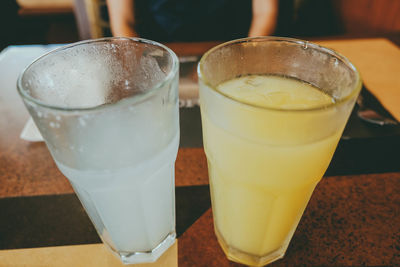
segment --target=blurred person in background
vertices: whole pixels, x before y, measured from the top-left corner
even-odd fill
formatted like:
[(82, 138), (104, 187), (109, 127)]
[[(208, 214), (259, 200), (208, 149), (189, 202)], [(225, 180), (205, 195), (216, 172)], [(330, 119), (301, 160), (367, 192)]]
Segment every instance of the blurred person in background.
[(278, 0), (158, 0), (107, 0), (110, 23), (113, 36), (140, 37), (163, 42), (188, 41), (228, 40), (240, 38), (248, 36), (261, 36), (272, 35), (275, 31), (277, 26), (278, 10)]

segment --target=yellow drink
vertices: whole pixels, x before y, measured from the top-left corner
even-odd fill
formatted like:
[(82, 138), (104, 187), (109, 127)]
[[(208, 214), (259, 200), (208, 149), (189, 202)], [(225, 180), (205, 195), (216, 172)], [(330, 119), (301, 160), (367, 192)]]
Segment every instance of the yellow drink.
[[(215, 228), (219, 240), (225, 251), (228, 243), (230, 252), (224, 251), (235, 261), (235, 253), (253, 255), (257, 257), (265, 255), (281, 255), (286, 248), (316, 185), (323, 175), (328, 166), (342, 132), (342, 128), (337, 128), (319, 140), (314, 140), (313, 136), (321, 134), (319, 127), (310, 127), (307, 131), (288, 131), (287, 127), (269, 129), (278, 125), (299, 122), (307, 129), (307, 117), (301, 118), (295, 113), (288, 111), (283, 118), (273, 111), (254, 113), (250, 116), (242, 115), (249, 107), (244, 105), (230, 111), (230, 119), (241, 121), (242, 133), (234, 132), (216, 122), (206, 107), (202, 106), (202, 113), (205, 150), (208, 162)], [(282, 109), (306, 109), (332, 104), (333, 100), (330, 96), (310, 85), (297, 80), (275, 76), (250, 75), (238, 78), (220, 84), (216, 89), (221, 93), (240, 102), (262, 107)], [(258, 264), (248, 257), (246, 264), (253, 265)]]
[(262, 266), (283, 257), (293, 234), (316, 185), (326, 171), (361, 87), (362, 82), (356, 69), (347, 59), (333, 51), (305, 41), (278, 37), (260, 37), (239, 39), (222, 44), (208, 51), (201, 59), (198, 67), (201, 111), (203, 134), (203, 141), (208, 163), (215, 233), (228, 259), (253, 266)]

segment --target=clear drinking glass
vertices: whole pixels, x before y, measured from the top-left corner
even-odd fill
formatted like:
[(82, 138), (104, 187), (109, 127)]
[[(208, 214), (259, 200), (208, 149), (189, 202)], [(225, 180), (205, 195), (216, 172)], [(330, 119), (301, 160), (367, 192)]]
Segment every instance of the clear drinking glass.
[(28, 110), (39, 129), (59, 169), (69, 180), (104, 243), (127, 264), (154, 261), (175, 242), (175, 220), (174, 167), (179, 141), (178, 76), (179, 63), (175, 54), (168, 48), (156, 42), (135, 38), (106, 38), (80, 42), (57, 49), (41, 57), (28, 66), (18, 79), (18, 90)]
[[(252, 266), (262, 266), (283, 257), (293, 234), (316, 185), (326, 171), (361, 87), (360, 75), (355, 68), (347, 59), (333, 51), (308, 42), (294, 39), (274, 37), (240, 39), (225, 43), (210, 50), (202, 58), (198, 67), (200, 90), (200, 98), (204, 145), (208, 163), (215, 233), (222, 248), (229, 259)], [(217, 86), (226, 81), (248, 75), (270, 75), (296, 79), (318, 88), (335, 101), (328, 104), (306, 108), (280, 108), (256, 105), (232, 97), (218, 90)]]

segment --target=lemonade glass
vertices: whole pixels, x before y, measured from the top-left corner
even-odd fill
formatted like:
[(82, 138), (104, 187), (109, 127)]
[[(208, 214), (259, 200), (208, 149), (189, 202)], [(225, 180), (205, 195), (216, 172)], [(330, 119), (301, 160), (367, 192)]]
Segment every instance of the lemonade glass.
[[(322, 177), (330, 162), (361, 87), (361, 79), (357, 70), (346, 58), (331, 50), (302, 40), (274, 37), (261, 37), (240, 39), (222, 44), (208, 51), (202, 58), (198, 67), (204, 147), (207, 158), (215, 233), (222, 248), (229, 259), (252, 266), (262, 266), (283, 257), (303, 213), (315, 187)], [(277, 76), (309, 84), (332, 98), (332, 102), (310, 107), (281, 107), (250, 103), (222, 92), (217, 88), (221, 83), (247, 75), (264, 75)]]

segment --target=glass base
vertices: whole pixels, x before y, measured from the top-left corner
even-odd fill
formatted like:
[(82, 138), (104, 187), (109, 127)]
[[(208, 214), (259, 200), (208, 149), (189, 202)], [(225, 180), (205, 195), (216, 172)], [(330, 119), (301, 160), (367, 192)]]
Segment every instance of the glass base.
[(225, 241), (219, 233), (215, 227), (215, 233), (217, 237), (218, 242), (229, 260), (250, 266), (263, 266), (275, 261), (284, 257), (286, 251), (289, 244), (289, 242), (286, 242), (279, 248), (266, 255), (260, 256), (247, 253), (230, 246)]
[(155, 262), (159, 257), (175, 243), (176, 237), (176, 233), (174, 232), (168, 235), (159, 245), (152, 250), (147, 252), (128, 252), (116, 251), (111, 248), (112, 252), (121, 260), (123, 264), (128, 265), (128, 264), (147, 263)]

